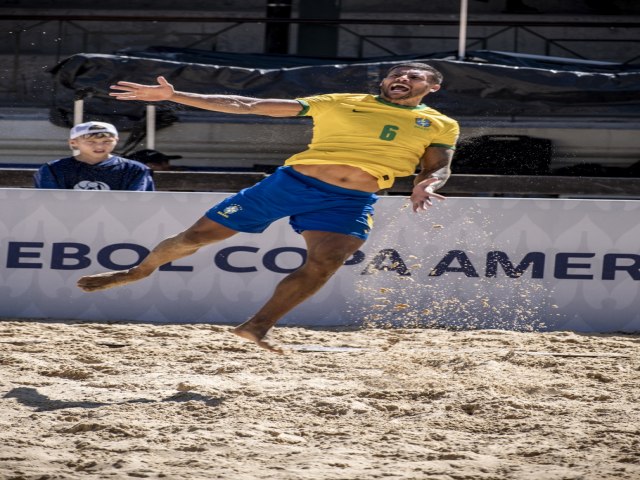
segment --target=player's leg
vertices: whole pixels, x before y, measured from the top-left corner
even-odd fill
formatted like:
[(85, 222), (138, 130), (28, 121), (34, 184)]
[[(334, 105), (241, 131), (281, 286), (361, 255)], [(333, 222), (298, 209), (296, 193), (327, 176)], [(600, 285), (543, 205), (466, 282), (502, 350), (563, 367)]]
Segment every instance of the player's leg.
[(306, 231), (302, 233), (307, 245), (307, 257), (305, 262), (300, 268), (283, 279), (276, 287), (272, 296), (262, 308), (250, 319), (233, 330), (236, 335), (254, 342), (264, 348), (279, 353), (283, 353), (281, 349), (272, 345), (263, 338), (282, 316), (317, 292), (344, 263), (347, 259), (363, 245), (364, 240), (347, 234), (317, 231)]
[(87, 292), (97, 291), (124, 285), (147, 277), (163, 264), (191, 255), (202, 247), (228, 238), (238, 232), (211, 220), (204, 215), (194, 224), (184, 231), (174, 236), (167, 238), (159, 243), (139, 265), (126, 270), (116, 271), (84, 276), (78, 280), (77, 286)]

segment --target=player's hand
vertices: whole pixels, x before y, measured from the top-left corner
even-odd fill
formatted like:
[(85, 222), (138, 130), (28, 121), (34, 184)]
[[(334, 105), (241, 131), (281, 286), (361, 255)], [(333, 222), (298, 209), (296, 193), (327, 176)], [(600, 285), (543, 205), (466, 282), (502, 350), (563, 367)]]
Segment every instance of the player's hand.
[(439, 200), (444, 200), (447, 198), (433, 191), (431, 185), (440, 180), (436, 178), (431, 177), (414, 186), (410, 199), (414, 212), (417, 212), (421, 210), (425, 210), (433, 205), (432, 198), (435, 198)]
[(157, 78), (158, 85), (144, 85), (136, 83), (121, 81), (114, 85), (109, 86), (113, 90), (118, 90), (115, 92), (111, 92), (109, 95), (119, 100), (157, 101), (169, 100), (174, 95), (175, 91), (173, 87), (162, 75)]

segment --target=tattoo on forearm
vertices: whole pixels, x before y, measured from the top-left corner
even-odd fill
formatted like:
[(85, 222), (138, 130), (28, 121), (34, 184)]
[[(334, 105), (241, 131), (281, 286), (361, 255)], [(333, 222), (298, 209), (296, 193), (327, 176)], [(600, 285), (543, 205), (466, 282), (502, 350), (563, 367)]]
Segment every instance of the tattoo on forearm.
[(414, 184), (417, 184), (429, 178), (438, 178), (438, 181), (430, 184), (430, 188), (434, 191), (442, 187), (447, 181), (449, 177), (451, 172), (449, 168), (448, 163), (442, 167), (425, 171), (420, 172), (415, 178)]

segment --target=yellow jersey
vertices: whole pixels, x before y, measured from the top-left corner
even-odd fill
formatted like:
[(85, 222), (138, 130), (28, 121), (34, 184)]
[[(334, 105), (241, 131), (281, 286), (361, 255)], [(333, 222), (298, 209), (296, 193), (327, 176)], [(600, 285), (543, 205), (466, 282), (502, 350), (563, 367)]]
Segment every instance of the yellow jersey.
[(399, 105), (389, 102), (378, 96), (367, 94), (328, 94), (296, 99), (304, 108), (297, 116), (313, 116), (313, 134), (308, 149), (289, 158), (284, 165), (311, 164), (338, 164), (358, 167), (377, 178), (379, 188), (384, 189), (392, 186), (396, 177), (408, 176), (414, 174), (427, 146), (454, 148), (459, 134), (459, 127), (456, 121), (423, 104), (413, 107)]

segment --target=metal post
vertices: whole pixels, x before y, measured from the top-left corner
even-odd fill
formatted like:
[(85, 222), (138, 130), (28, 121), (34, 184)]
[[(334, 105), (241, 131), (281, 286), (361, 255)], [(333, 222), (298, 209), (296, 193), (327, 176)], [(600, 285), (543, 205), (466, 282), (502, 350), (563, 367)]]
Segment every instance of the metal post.
[(461, 0), (460, 7), (460, 16), (459, 33), (458, 56), (458, 60), (464, 60), (466, 53), (467, 22), (468, 8), (468, 0)]
[[(298, 28), (297, 51), (297, 55), (317, 57), (327, 57), (332, 58), (338, 56), (339, 38), (339, 31), (337, 26), (324, 24), (300, 23)], [(299, 0), (298, 11), (298, 15), (300, 20), (311, 19), (339, 19), (341, 12), (341, 0)]]
[[(277, 23), (267, 22), (265, 28), (265, 53), (286, 54), (289, 52), (289, 23)], [(291, 19), (292, 0), (267, 0), (267, 7), (266, 14), (267, 18)]]
[(74, 106), (73, 125), (76, 125), (82, 123), (83, 119), (83, 108), (84, 100), (81, 98), (77, 98), (74, 102)]
[[(76, 94), (76, 99), (74, 100), (73, 117), (73, 124), (74, 126), (83, 122), (83, 112), (84, 100)], [(76, 156), (80, 154), (80, 151), (76, 149), (72, 149), (73, 156)]]
[(155, 105), (146, 105), (146, 145), (147, 149), (155, 149), (155, 137), (156, 113), (156, 109)]

